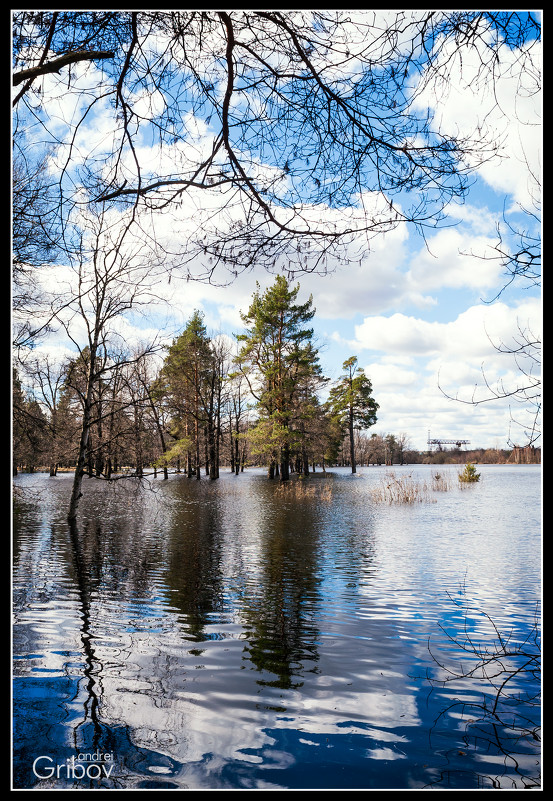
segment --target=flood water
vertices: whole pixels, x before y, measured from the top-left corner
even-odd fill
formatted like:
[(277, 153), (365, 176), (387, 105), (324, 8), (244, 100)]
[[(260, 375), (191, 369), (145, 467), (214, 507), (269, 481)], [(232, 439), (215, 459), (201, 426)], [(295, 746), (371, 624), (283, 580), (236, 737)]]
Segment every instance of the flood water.
[[(184, 475), (109, 484), (86, 478), (76, 527), (65, 521), (73, 476), (21, 475), (15, 478), (13, 569), (13, 788), (226, 789), (403, 789), (520, 788), (539, 785), (539, 741), (531, 734), (539, 723), (536, 616), (541, 595), (541, 466), (479, 466), (481, 482), (460, 489), (455, 466), (435, 467), (393, 467), (394, 474), (428, 480), (436, 469), (452, 478), (451, 488), (419, 503), (393, 505), (375, 502), (371, 490), (387, 479), (388, 468), (333, 469), (283, 487), (254, 468), (238, 476), (223, 471), (219, 481), (187, 479)], [(491, 658), (484, 676), (476, 652), (487, 650), (488, 657), (500, 649), (510, 679), (497, 697), (505, 676)]]

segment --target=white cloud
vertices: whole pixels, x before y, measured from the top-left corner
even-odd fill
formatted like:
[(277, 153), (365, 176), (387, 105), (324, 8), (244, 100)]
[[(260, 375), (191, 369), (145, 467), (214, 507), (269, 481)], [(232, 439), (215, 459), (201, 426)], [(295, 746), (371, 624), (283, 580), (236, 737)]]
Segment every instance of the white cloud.
[(439, 345), (439, 324), (426, 321), (396, 313), (388, 317), (378, 316), (366, 318), (362, 324), (355, 326), (355, 340), (350, 344), (360, 350), (371, 350), (413, 355), (430, 354), (437, 352)]
[(366, 374), (370, 377), (373, 386), (378, 386), (404, 391), (419, 381), (419, 374), (415, 371), (406, 369), (400, 365), (392, 363), (374, 362), (363, 366)]
[[(301, 302), (312, 292), (318, 320), (334, 320), (341, 330), (325, 336), (338, 353), (337, 370), (345, 357), (356, 353), (372, 381), (380, 408), (378, 430), (409, 433), (415, 447), (425, 447), (427, 428), (438, 429), (437, 434), (468, 435), (478, 446), (506, 440), (509, 416), (507, 406), (471, 407), (448, 400), (439, 388), (467, 397), (482, 378), (482, 371), (514, 382), (518, 376), (512, 362), (498, 354), (495, 345), (511, 341), (518, 324), (540, 330), (540, 301), (478, 304), (463, 308), (467, 295), (452, 290), (467, 290), (477, 296), (501, 283), (499, 262), (470, 255), (485, 256), (495, 241), (495, 224), (502, 214), (476, 204), (450, 207), (451, 218), (461, 225), (436, 232), (422, 247), (403, 223), (366, 243), (357, 237), (346, 250), (351, 261), (326, 277), (308, 273), (299, 276)], [(418, 105), (436, 108), (442, 129), (452, 134), (469, 134), (484, 121), (489, 132), (502, 137), (503, 162), (494, 159), (480, 168), (480, 175), (492, 189), (509, 194), (513, 201), (524, 202), (535, 188), (529, 178), (529, 166), (539, 174), (540, 129), (539, 125), (540, 96), (516, 97), (516, 51), (505, 51), (494, 98), (491, 81), (475, 83), (476, 95), (470, 87), (480, 61), (476, 48), (473, 61), (467, 50), (462, 66), (453, 62), (449, 92), (429, 92), (419, 98)], [(149, 304), (150, 319), (128, 318), (117, 323), (117, 331), (130, 343), (164, 331), (165, 321), (170, 319), (174, 336), (181, 331), (195, 309), (204, 310), (207, 329), (232, 333), (243, 328), (239, 312), (247, 310), (258, 279), (262, 291), (274, 281), (274, 276), (256, 270), (242, 274), (224, 287), (172, 277), (160, 279), (155, 288), (160, 301)], [(143, 231), (169, 252), (177, 252), (187, 239), (215, 224), (225, 233), (231, 224), (244, 220), (244, 208), (234, 195), (208, 190), (187, 190), (178, 209), (141, 220)], [(184, 172), (213, 147), (209, 127), (191, 116), (184, 122), (191, 141), (162, 149), (138, 146), (140, 162), (166, 175)], [(57, 75), (43, 78), (55, 131), (62, 139), (69, 125), (78, 120), (101, 74), (94, 65), (76, 65), (83, 94), (63, 94), (63, 83)], [(80, 127), (73, 146), (108, 151), (115, 134), (108, 104), (96, 103), (94, 117), (87, 118)], [(355, 220), (363, 208), (382, 221), (386, 210), (378, 205), (383, 199), (367, 193), (359, 197), (359, 206), (341, 211), (343, 219)], [(332, 230), (338, 214), (324, 205), (302, 208), (304, 219), (322, 221)], [(259, 177), (269, 181), (277, 177), (269, 165), (255, 164)], [(149, 114), (149, 97), (135, 96), (135, 110)], [(421, 318), (440, 301), (440, 322)], [(200, 275), (208, 265), (199, 259), (192, 267)], [(358, 314), (364, 318), (351, 335), (352, 321)], [(327, 57), (339, 60), (340, 42)], [(444, 62), (452, 55), (445, 47), (440, 54)], [(214, 280), (228, 281), (232, 276), (222, 273)], [(158, 112), (163, 101), (162, 96), (154, 98)], [(218, 213), (231, 196), (223, 217)], [(62, 273), (55, 271), (59, 288)], [(359, 37), (359, 50), (367, 43)], [(55, 348), (63, 347), (58, 336)], [(128, 162), (129, 176), (135, 168)]]
[(494, 146), (498, 147), (497, 154), (483, 162), (479, 167), (479, 173), (492, 189), (509, 194), (517, 202), (529, 207), (531, 197), (536, 191), (535, 178), (541, 175), (541, 100), (538, 47), (534, 48), (533, 61), (527, 60), (523, 51), (506, 47), (501, 48), (499, 60), (490, 59), (486, 41), (474, 39), (471, 49), (465, 49), (462, 54), (456, 53), (454, 43), (438, 42), (435, 48), (438, 60), (448, 77), (447, 81), (432, 81), (416, 99), (415, 108), (433, 108), (436, 123), (440, 131), (455, 137), (477, 136), (480, 145), (487, 146), (491, 157)]
[(482, 236), (469, 236), (467, 232), (456, 229), (445, 229), (428, 239), (427, 246), (414, 255), (410, 262), (411, 267), (407, 275), (408, 280), (422, 291), (431, 291), (446, 287), (457, 288), (488, 289), (497, 286), (502, 272), (502, 267), (498, 259), (490, 258), (494, 255), (492, 249), (495, 242)]
[(529, 325), (536, 332), (541, 330), (541, 304), (538, 298), (524, 302), (512, 307), (500, 302), (489, 305), (480, 304), (470, 307), (448, 323), (431, 322), (399, 313), (387, 317), (381, 316), (368, 317), (359, 325), (355, 326), (355, 339), (350, 345), (360, 349), (400, 354), (433, 356), (439, 353), (448, 356), (466, 356), (468, 360), (485, 356), (495, 350), (490, 340), (500, 343), (511, 338), (518, 319), (522, 325)]
[[(520, 367), (510, 354), (502, 354), (497, 349), (500, 344), (512, 345), (519, 326), (539, 334), (541, 327), (541, 304), (539, 299), (530, 299), (511, 306), (500, 302), (488, 306), (483, 304), (471, 306), (447, 323), (430, 322), (398, 313), (388, 316), (368, 317), (355, 328), (355, 339), (347, 342), (350, 352), (360, 353), (359, 358), (372, 382), (374, 396), (380, 407), (375, 431), (379, 433), (394, 433), (407, 432), (414, 448), (425, 449), (428, 429), (433, 430), (435, 436), (469, 439), (475, 447), (506, 447), (511, 423), (511, 413), (508, 400), (473, 406), (468, 402), (490, 396), (490, 388), (497, 388), (499, 380), (505, 388), (515, 388), (521, 381)], [(366, 363), (362, 356), (362, 351), (370, 351), (372, 358)]]

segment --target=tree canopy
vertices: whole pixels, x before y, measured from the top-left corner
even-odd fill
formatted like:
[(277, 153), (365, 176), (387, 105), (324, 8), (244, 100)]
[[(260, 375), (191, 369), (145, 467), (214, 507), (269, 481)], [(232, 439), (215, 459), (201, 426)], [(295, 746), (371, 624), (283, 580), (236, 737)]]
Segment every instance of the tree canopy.
[(354, 430), (359, 429), (365, 429), (374, 425), (377, 419), (376, 414), (379, 407), (372, 395), (372, 384), (362, 368), (358, 368), (357, 357), (352, 356), (343, 363), (342, 367), (345, 372), (331, 389), (329, 400), (333, 412), (341, 426), (345, 426), (348, 432), (350, 445), (350, 456), (352, 472), (356, 473), (356, 466), (354, 442)]
[(241, 346), (237, 358), (238, 364), (247, 381), (259, 414), (260, 446), (269, 454), (271, 467), (280, 462), (282, 476), (286, 479), (291, 446), (299, 441), (304, 433), (298, 423), (308, 412), (306, 406), (322, 380), (317, 352), (313, 344), (313, 328), (307, 327), (315, 313), (311, 298), (302, 304), (296, 302), (300, 286), (290, 287), (284, 276), (277, 276), (273, 284), (263, 293), (258, 289), (247, 312), (241, 315), (247, 332), (236, 337)]
[(328, 254), (355, 260), (369, 237), (405, 221), (424, 227), (438, 223), (451, 199), (463, 200), (471, 173), (495, 152), (498, 145), (482, 128), (456, 137), (444, 132), (425, 104), (424, 92), (431, 85), (445, 94), (453, 68), (469, 53), (477, 58), (478, 70), (467, 81), (494, 80), (503, 70), (500, 52), (517, 48), (525, 76), (521, 92), (534, 91), (533, 47), (539, 36), (539, 25), (532, 12), (422, 11), (137, 11), (15, 11), (13, 17), (14, 128), (21, 147), (49, 151), (49, 170), (55, 177), (58, 226), (65, 227), (81, 204), (107, 203), (124, 212), (165, 250), (166, 260), (200, 278), (211, 279), (218, 264), (227, 266), (230, 275), (253, 264), (302, 271), (326, 270)]

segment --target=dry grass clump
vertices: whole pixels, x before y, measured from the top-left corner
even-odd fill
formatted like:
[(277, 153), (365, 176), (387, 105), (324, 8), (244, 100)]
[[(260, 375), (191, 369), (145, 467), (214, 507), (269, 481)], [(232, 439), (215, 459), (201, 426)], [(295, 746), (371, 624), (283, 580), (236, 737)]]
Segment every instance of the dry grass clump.
[(317, 498), (326, 501), (330, 501), (332, 497), (332, 482), (329, 480), (318, 480), (312, 481), (297, 477), (297, 479), (281, 482), (276, 485), (275, 491), (277, 495), (286, 498), (304, 499), (311, 498)]
[(443, 473), (436, 472), (432, 474), (432, 481), (430, 487), (432, 491), (437, 491), (444, 492), (450, 490), (453, 486), (453, 482), (450, 476)]
[(392, 472), (388, 472), (377, 487), (372, 489), (371, 494), (374, 501), (379, 503), (398, 504), (411, 504), (424, 500), (422, 496), (422, 488), (420, 482), (415, 481), (411, 475), (407, 475), (398, 477)]
[(412, 504), (418, 502), (437, 502), (432, 493), (448, 491), (453, 486), (450, 478), (445, 474), (436, 472), (432, 474), (430, 481), (426, 479), (417, 480), (410, 474), (398, 476), (391, 470), (385, 476), (377, 487), (371, 490), (371, 494), (374, 501), (379, 503), (398, 504)]

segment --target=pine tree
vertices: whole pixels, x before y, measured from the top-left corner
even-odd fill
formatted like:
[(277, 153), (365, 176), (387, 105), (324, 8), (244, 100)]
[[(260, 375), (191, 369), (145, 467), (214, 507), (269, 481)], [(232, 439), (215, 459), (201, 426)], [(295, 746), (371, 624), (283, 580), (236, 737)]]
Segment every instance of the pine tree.
[(305, 434), (299, 421), (306, 408), (302, 401), (312, 395), (312, 382), (322, 381), (317, 352), (312, 342), (313, 329), (307, 326), (315, 314), (311, 297), (303, 304), (296, 303), (300, 286), (291, 287), (283, 276), (277, 276), (275, 283), (262, 294), (258, 284), (248, 312), (240, 314), (246, 327), (246, 333), (238, 335), (237, 339), (241, 346), (237, 359), (239, 367), (246, 378), (259, 416), (258, 422), (250, 434), (255, 451), (267, 455), (269, 462), (269, 476), (273, 478), (278, 468), (282, 482), (289, 478), (290, 461), (294, 446), (299, 447)]
[(194, 474), (199, 481), (202, 460), (201, 455), (201, 441), (203, 435), (207, 451), (206, 470), (212, 479), (219, 478), (219, 465), (217, 444), (220, 394), (220, 375), (215, 352), (203, 321), (202, 313), (195, 311), (182, 334), (171, 344), (162, 369), (161, 382), (164, 386), (166, 400), (172, 411), (173, 429), (172, 434), (177, 446), (169, 451), (174, 454), (179, 452), (178, 442), (182, 444), (180, 451), (187, 456), (187, 469), (189, 476)]
[(376, 414), (379, 406), (372, 396), (372, 386), (371, 382), (362, 369), (357, 366), (357, 357), (352, 356), (343, 363), (344, 374), (330, 392), (329, 400), (334, 413), (340, 424), (347, 429), (350, 445), (350, 457), (352, 473), (356, 473), (354, 434), (354, 429), (365, 429), (375, 424), (377, 419)]

